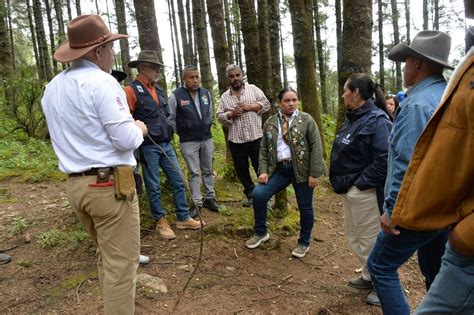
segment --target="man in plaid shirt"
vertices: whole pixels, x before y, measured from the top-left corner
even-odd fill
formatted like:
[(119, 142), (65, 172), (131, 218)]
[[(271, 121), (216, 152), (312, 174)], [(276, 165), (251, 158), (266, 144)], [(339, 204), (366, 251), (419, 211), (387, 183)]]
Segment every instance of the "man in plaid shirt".
[(232, 155), (234, 166), (237, 174), (244, 188), (244, 193), (248, 199), (242, 205), (249, 208), (252, 204), (252, 192), (255, 185), (252, 180), (249, 169), (249, 156), (255, 172), (258, 174), (258, 162), (260, 145), (260, 141), (262, 137), (262, 119), (261, 114), (269, 110), (270, 104), (263, 92), (259, 88), (252, 84), (244, 83), (242, 71), (238, 65), (229, 65), (226, 69), (226, 73), (230, 86), (228, 90), (222, 94), (217, 113), (217, 118), (221, 124), (229, 126), (229, 148)]

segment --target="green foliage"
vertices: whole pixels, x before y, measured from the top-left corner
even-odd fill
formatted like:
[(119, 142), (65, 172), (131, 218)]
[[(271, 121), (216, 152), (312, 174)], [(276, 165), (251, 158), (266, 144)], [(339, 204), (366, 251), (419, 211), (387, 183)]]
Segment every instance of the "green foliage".
[(44, 141), (31, 138), (24, 141), (6, 140), (0, 140), (0, 160), (2, 160), (0, 167), (0, 181), (12, 177), (18, 177), (24, 181), (36, 182), (51, 179), (65, 179), (65, 175), (59, 172), (57, 165), (57, 159), (50, 144)]
[(323, 114), (322, 117), (324, 135), (324, 141), (326, 148), (326, 152), (328, 152), (328, 163), (330, 158), (330, 153), (332, 149), (332, 145), (334, 140), (336, 127), (336, 118), (328, 114)]
[(22, 233), (30, 224), (25, 218), (21, 217), (17, 217), (13, 219), (14, 225), (11, 231), (12, 235), (17, 235), (18, 233)]
[(84, 230), (81, 224), (77, 224), (71, 227), (67, 227), (63, 229), (59, 229), (55, 228), (48, 231), (42, 233), (38, 235), (40, 245), (44, 248), (50, 248), (58, 246), (63, 247), (69, 248), (70, 250), (74, 250), (78, 248), (81, 243), (85, 240), (90, 239), (89, 235)]

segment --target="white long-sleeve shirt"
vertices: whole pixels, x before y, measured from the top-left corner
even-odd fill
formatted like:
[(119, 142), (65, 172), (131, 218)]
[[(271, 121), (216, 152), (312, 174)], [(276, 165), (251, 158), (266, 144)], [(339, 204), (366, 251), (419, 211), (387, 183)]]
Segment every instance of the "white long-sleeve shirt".
[(139, 147), (143, 140), (142, 130), (135, 125), (129, 110), (124, 92), (118, 82), (109, 74), (101, 70), (96, 64), (84, 59), (73, 62), (72, 67), (58, 74), (47, 86), (41, 102), (46, 118), (54, 150), (59, 160), (59, 167), (62, 172), (69, 173), (81, 172), (97, 167), (109, 167), (119, 165), (137, 165), (133, 155), (133, 150)]

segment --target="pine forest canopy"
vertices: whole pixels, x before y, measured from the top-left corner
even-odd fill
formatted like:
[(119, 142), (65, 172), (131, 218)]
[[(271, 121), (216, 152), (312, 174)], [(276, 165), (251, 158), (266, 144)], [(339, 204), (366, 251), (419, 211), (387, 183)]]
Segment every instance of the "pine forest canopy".
[(388, 93), (401, 90), (401, 67), (385, 58), (389, 50), (397, 41), (409, 42), (422, 28), (443, 30), (453, 37), (451, 60), (454, 66), (462, 56), (464, 29), (474, 21), (465, 19), (463, 0), (437, 0), (423, 1), (405, 0), (283, 0), (127, 0), (84, 1), (74, 0), (7, 0), (0, 3), (0, 36), (1, 44), (0, 59), (1, 109), (8, 119), (19, 121), (19, 128), (31, 135), (45, 122), (23, 117), (25, 111), (17, 106), (38, 107), (41, 90), (31, 91), (30, 97), (18, 92), (23, 86), (40, 87), (68, 65), (55, 62), (51, 57), (53, 52), (66, 38), (67, 22), (79, 14), (100, 14), (112, 31), (129, 34), (128, 40), (115, 44), (117, 56), (115, 68), (128, 73), (130, 78), (134, 76), (126, 66), (129, 60), (135, 57), (140, 49), (152, 49), (158, 51), (166, 65), (159, 83), (169, 91), (180, 85), (181, 69), (188, 64), (199, 65), (204, 87), (212, 90), (215, 98), (226, 88), (225, 66), (234, 63), (242, 66), (249, 82), (257, 84), (274, 103), (278, 92), (285, 84), (298, 88), (303, 109), (314, 116), (321, 129), (321, 114), (336, 116), (342, 112), (340, 101), (340, 87), (351, 72), (370, 72)]

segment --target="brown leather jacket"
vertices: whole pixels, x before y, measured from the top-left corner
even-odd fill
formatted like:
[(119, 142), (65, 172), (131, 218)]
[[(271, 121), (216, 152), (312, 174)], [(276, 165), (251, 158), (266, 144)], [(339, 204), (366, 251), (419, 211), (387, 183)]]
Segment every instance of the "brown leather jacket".
[(392, 215), (392, 222), (405, 228), (419, 230), (438, 230), (458, 223), (456, 230), (463, 242), (474, 252), (474, 49), (473, 47), (454, 73), (437, 110), (433, 115), (426, 128), (418, 140), (410, 163), (402, 184)]

